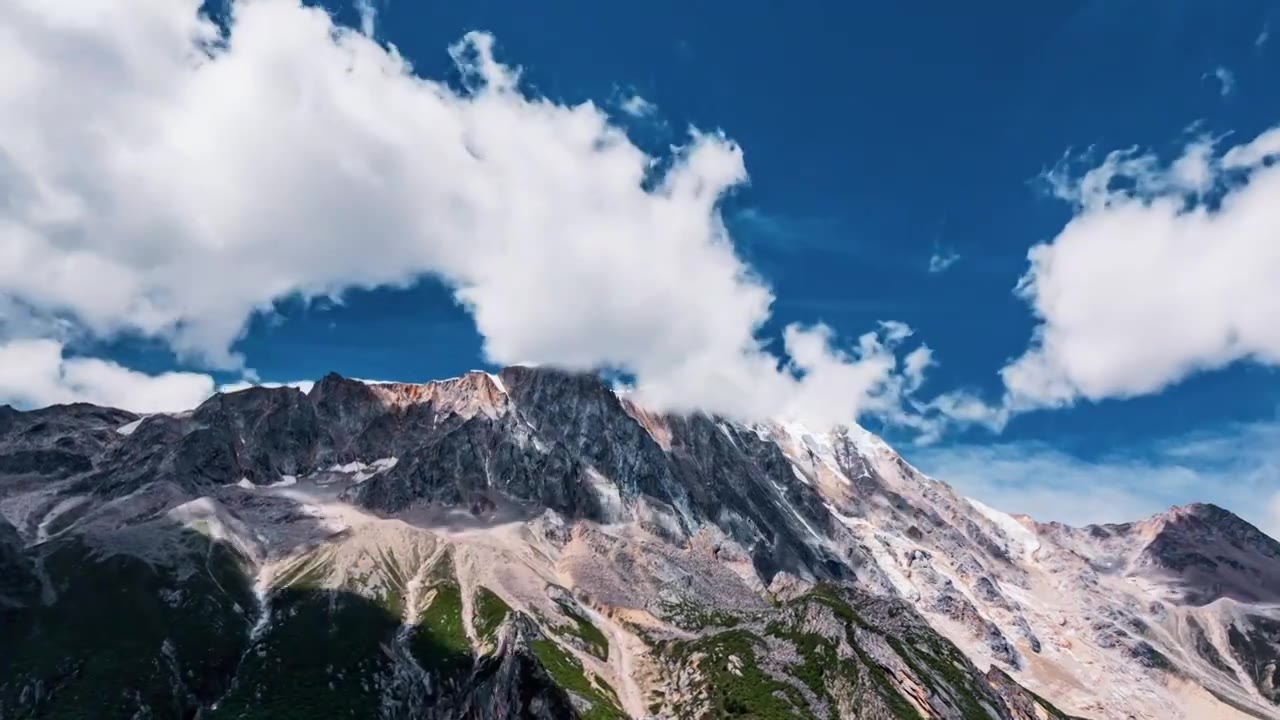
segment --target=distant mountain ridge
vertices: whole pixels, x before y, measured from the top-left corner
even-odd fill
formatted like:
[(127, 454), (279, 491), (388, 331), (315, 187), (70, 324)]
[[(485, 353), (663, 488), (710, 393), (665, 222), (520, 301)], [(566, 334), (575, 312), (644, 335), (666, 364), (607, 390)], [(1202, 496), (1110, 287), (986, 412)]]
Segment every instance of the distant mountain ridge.
[(328, 374), (310, 390), (254, 388), (215, 396), (187, 414), (146, 416), (81, 404), (22, 412), (0, 405), (0, 636), (15, 639), (0, 659), (0, 717), (162, 717), (693, 718), (733, 716), (819, 718), (1280, 718), (1280, 544), (1220, 507), (1192, 504), (1134, 523), (1076, 528), (1011, 516), (966, 498), (914, 469), (885, 443), (856, 425), (819, 433), (791, 423), (743, 424), (708, 415), (668, 416), (639, 407), (592, 375), (514, 367), (423, 384), (371, 384)]

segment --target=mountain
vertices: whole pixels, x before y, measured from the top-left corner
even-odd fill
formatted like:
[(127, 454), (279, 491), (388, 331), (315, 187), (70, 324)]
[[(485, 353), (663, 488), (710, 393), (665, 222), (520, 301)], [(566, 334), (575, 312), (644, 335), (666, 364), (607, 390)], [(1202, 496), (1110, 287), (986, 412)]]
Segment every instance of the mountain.
[(1075, 528), (1001, 514), (920, 473), (878, 438), (855, 425), (819, 433), (788, 422), (748, 425), (706, 415), (670, 416), (647, 411), (591, 375), (516, 367), (425, 384), (369, 384), (329, 374), (310, 390), (256, 388), (215, 396), (188, 414), (145, 416), (82, 404), (22, 412), (0, 405), (0, 716), (10, 718), (699, 718), (938, 718), (1011, 720), (1280, 717), (1280, 544), (1222, 508), (1192, 504), (1136, 523)]

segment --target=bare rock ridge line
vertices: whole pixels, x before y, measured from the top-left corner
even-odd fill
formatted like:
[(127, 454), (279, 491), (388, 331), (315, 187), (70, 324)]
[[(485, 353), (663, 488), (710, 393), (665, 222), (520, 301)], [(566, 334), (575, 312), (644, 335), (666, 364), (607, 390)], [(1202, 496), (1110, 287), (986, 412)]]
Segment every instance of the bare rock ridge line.
[(1004, 514), (918, 472), (883, 441), (854, 424), (822, 432), (784, 421), (746, 424), (708, 415), (669, 416), (640, 407), (593, 375), (516, 367), (421, 384), (372, 384), (329, 374), (310, 390), (254, 388), (215, 396), (187, 414), (144, 416), (85, 404), (26, 411), (0, 409), (0, 719), (87, 716), (114, 718), (712, 718), (1201, 719), (1280, 717), (1280, 544), (1224, 509), (1196, 503), (1132, 523), (1075, 528)]

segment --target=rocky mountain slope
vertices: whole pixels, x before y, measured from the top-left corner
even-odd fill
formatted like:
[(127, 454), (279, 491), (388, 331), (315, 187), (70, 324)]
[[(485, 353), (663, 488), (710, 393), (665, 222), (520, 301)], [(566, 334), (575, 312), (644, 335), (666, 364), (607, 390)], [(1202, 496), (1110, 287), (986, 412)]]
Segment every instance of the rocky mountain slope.
[(367, 384), (330, 374), (309, 391), (257, 388), (214, 397), (189, 414), (143, 416), (80, 404), (23, 412), (0, 406), (0, 718), (265, 718), (993, 718), (1280, 718), (1280, 544), (1220, 508), (1196, 504), (1132, 524), (1074, 528), (1007, 516), (918, 473), (882, 441), (854, 426), (823, 434), (783, 423), (749, 426), (709, 416), (671, 417), (645, 411), (592, 376), (518, 367), (421, 385)]

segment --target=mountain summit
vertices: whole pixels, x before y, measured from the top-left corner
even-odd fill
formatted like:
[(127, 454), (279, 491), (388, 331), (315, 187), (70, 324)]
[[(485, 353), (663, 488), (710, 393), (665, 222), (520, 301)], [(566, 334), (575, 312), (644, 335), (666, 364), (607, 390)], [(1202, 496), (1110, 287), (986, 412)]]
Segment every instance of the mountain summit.
[(1135, 523), (1074, 528), (1000, 513), (918, 473), (885, 443), (856, 425), (819, 433), (791, 423), (744, 424), (706, 415), (668, 416), (641, 408), (591, 375), (516, 367), (423, 384), (372, 384), (328, 374), (310, 390), (256, 388), (215, 396), (187, 414), (145, 416), (82, 404), (0, 415), (0, 718), (88, 717), (211, 718), (950, 718), (1003, 720), (1280, 717), (1280, 544), (1220, 507), (1193, 504)]

